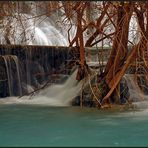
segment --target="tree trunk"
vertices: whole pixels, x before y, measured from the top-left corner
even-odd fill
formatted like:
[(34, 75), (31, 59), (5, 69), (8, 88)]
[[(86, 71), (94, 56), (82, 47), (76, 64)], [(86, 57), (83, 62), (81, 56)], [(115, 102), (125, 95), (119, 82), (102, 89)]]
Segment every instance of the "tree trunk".
[(76, 32), (78, 32), (77, 36), (78, 34), (78, 40), (80, 51), (80, 63), (82, 67), (84, 66), (85, 56), (84, 44), (83, 37), (82, 21), (82, 12), (80, 10), (79, 8), (77, 11), (77, 17), (78, 29), (77, 27), (78, 31)]
[(118, 70), (120, 70), (121, 66), (124, 64), (125, 58), (127, 55), (128, 50), (127, 47), (128, 40), (129, 24), (131, 18), (132, 12), (130, 10), (128, 11), (125, 10), (125, 7), (119, 6), (118, 11), (118, 17), (117, 22), (118, 30), (116, 32), (113, 44), (113, 48), (112, 48), (110, 57), (108, 61), (105, 69), (106, 79), (107, 84), (109, 84), (109, 83), (112, 79)]
[(135, 52), (134, 51), (136, 50), (133, 50), (129, 56), (130, 57), (127, 57), (128, 49), (128, 45), (127, 47), (128, 41), (129, 24), (133, 11), (131, 10), (133, 10), (131, 5), (125, 5), (123, 2), (122, 6), (119, 6), (117, 16), (118, 16), (117, 21), (117, 25), (116, 23), (117, 28), (116, 33), (114, 38), (113, 47), (111, 52), (110, 57), (105, 68), (105, 78), (106, 82), (110, 89), (110, 90), (103, 100), (108, 100), (112, 93), (114, 93), (115, 98), (119, 98), (119, 97), (118, 93), (116, 93), (116, 87), (117, 87), (129, 64)]
[(129, 54), (129, 55), (126, 60), (126, 63), (125, 64), (119, 72), (118, 71), (112, 80), (111, 80), (109, 84), (108, 84), (111, 89), (110, 90), (107, 94), (103, 99), (104, 100), (110, 99), (109, 98), (119, 83), (121, 79), (125, 73), (125, 71), (126, 71), (134, 56), (135, 55), (138, 48), (138, 45), (134, 47), (133, 48)]

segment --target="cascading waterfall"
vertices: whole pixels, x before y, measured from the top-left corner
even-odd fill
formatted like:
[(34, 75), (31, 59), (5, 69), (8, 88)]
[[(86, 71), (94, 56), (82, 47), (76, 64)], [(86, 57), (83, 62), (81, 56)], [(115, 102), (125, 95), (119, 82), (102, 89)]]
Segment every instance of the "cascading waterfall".
[(31, 104), (35, 104), (57, 106), (65, 106), (70, 105), (70, 103), (74, 97), (76, 97), (79, 93), (81, 89), (81, 86), (82, 82), (79, 82), (75, 79), (76, 77), (77, 70), (75, 70), (69, 78), (64, 83), (60, 84), (54, 84), (45, 88), (38, 93), (29, 100), (27, 100), (29, 99), (25, 96), (19, 99), (19, 103)]
[(21, 96), (22, 96), (22, 92), (21, 79), (20, 73), (19, 62), (17, 56), (12, 56), (11, 54), (11, 57), (14, 61), (16, 66), (17, 76), (18, 80), (19, 94)]
[[(53, 21), (49, 18), (48, 18), (45, 16), (40, 17), (40, 19), (37, 19), (32, 16), (33, 15), (25, 14), (14, 14), (15, 17), (10, 17), (6, 18), (3, 20), (3, 24), (9, 28), (9, 35), (8, 37), (11, 43), (11, 44), (38, 45), (60, 46), (68, 46), (68, 41), (64, 35), (56, 28), (56, 24), (53, 26), (51, 22)], [(1, 28), (0, 31), (1, 35), (0, 36), (0, 40), (1, 44), (5, 44), (6, 42), (4, 36), (5, 36), (7, 32), (6, 29)], [(9, 27), (8, 25), (9, 23)]]
[[(20, 71), (19, 67), (18, 60), (17, 56), (13, 55), (14, 56), (10, 55), (4, 55), (6, 56), (2, 56), (2, 57), (4, 60), (6, 68), (8, 82), (9, 94), (11, 96), (12, 96), (16, 95), (15, 91), (14, 90), (14, 85), (16, 85), (15, 90), (16, 88), (19, 93), (20, 94), (16, 94), (18, 95), (22, 95), (22, 90), (20, 76)], [(16, 69), (16, 75), (17, 75), (16, 77), (14, 73), (13, 75), (13, 73), (15, 70), (12, 70), (13, 66), (14, 68), (13, 61), (15, 64)], [(17, 81), (14, 80), (17, 78)]]
[(54, 84), (45, 88), (38, 93), (37, 93), (33, 96), (30, 99), (30, 96), (24, 96), (20, 98), (17, 98), (11, 97), (7, 99), (0, 99), (0, 102), (6, 104), (12, 103), (19, 104), (32, 104), (41, 105), (58, 106), (69, 106), (73, 98), (75, 98), (80, 93), (82, 85), (82, 81), (79, 82), (75, 79), (76, 77), (77, 70), (75, 70), (65, 82), (61, 84)]
[(134, 79), (136, 78), (134, 74), (126, 74), (125, 77), (129, 90), (130, 95), (130, 99), (132, 99), (134, 101), (140, 101), (144, 99), (145, 99), (146, 96), (144, 96), (144, 92), (143, 94), (139, 86), (138, 85), (137, 80)]
[(124, 78), (126, 79), (127, 85), (129, 89), (130, 97), (130, 98), (133, 102), (135, 104), (140, 108), (147, 108), (148, 106), (148, 95), (147, 95), (143, 93), (138, 85), (137, 80), (136, 82), (134, 74), (125, 74)]
[[(70, 48), (61, 47), (57, 48), (56, 47), (36, 46), (18, 46), (17, 44), (17, 46), (9, 48), (11, 55), (5, 55), (5, 52), (2, 52), (5, 57), (7, 63), (5, 65), (3, 61), (3, 58), (1, 58), (2, 64), (2, 69), (0, 66), (1, 70), (5, 69), (5, 76), (7, 77), (12, 76), (9, 80), (8, 82), (10, 82), (9, 85), (10, 91), (12, 88), (12, 92), (15, 91), (15, 95), (12, 94), (14, 93), (8, 93), (8, 89), (7, 91), (7, 95), (4, 95), (6, 91), (4, 92), (5, 89), (2, 90), (4, 91), (0, 93), (1, 97), (11, 96), (22, 96), (21, 95), (20, 89), (18, 88), (22, 88), (22, 94), (24, 95), (34, 91), (34, 90), (39, 89), (47, 83), (47, 81), (50, 83), (63, 83), (61, 82), (65, 81), (72, 69), (65, 69), (65, 60), (70, 58), (72, 58), (67, 55), (68, 51), (66, 51)], [(16, 54), (19, 60), (19, 64), (17, 64), (18, 62), (15, 58), (11, 58), (15, 55), (12, 54)], [(14, 85), (14, 77), (16, 82), (17, 78), (20, 78), (20, 80), (15, 83), (16, 85)], [(10, 58), (9, 62), (9, 66), (6, 57)], [(17, 74), (16, 72), (19, 68), (20, 72), (20, 73)], [(0, 51), (4, 51), (7, 47), (3, 46), (5, 47)], [(57, 82), (53, 82), (53, 78), (58, 78), (59, 79), (54, 79)], [(28, 75), (31, 80), (29, 82), (28, 79)], [(7, 82), (4, 84), (7, 84), (6, 88), (8, 88), (8, 86)], [(7, 68), (7, 73), (6, 70), (6, 65), (8, 65)], [(11, 65), (11, 70), (10, 68), (10, 63)], [(19, 93), (16, 94), (16, 92), (19, 92)], [(8, 73), (9, 75), (7, 76), (6, 76)], [(11, 75), (10, 72), (8, 71), (11, 71)], [(43, 91), (42, 88), (41, 91)], [(18, 51), (19, 48), (19, 53)], [(75, 94), (77, 93), (76, 91)]]
[(52, 84), (52, 85), (40, 90), (40, 92), (35, 94), (30, 100), (30, 96), (24, 96), (18, 99), (17, 98), (17, 103), (28, 104), (48, 105), (53, 106), (65, 106), (70, 105), (71, 101), (80, 93), (81, 87), (82, 82), (78, 82), (76, 79), (76, 75), (77, 71), (76, 69), (69, 77), (66, 81), (66, 82), (59, 84)]
[[(38, 45), (59, 46), (68, 46), (68, 41), (64, 34), (61, 33), (56, 27), (56, 25), (53, 26), (53, 21), (49, 19), (51, 18), (45, 19), (43, 22), (44, 17), (42, 17), (38, 20), (32, 16), (27, 14), (21, 14), (21, 22), (20, 19), (20, 15), (15, 14), (17, 15), (13, 18), (9, 17), (2, 22), (7, 25), (11, 26), (9, 37), (11, 44), (33, 45)], [(25, 103), (26, 100), (28, 104), (46, 104), (46, 102), (50, 105), (66, 105), (76, 96), (79, 91), (80, 87), (80, 84), (76, 84), (77, 82), (75, 79), (76, 75), (75, 71), (68, 79), (64, 84), (57, 84), (50, 86), (44, 90), (40, 90), (42, 91), (31, 99), (28, 100), (26, 95), (25, 98), (27, 99), (22, 98), (18, 99), (16, 99), (16, 97), (14, 102), (20, 103)], [(13, 81), (11, 68), (11, 64), (12, 60), (9, 59), (11, 58), (15, 62), (17, 73), (19, 89), (19, 96), (23, 95), (22, 94), (22, 89), (20, 88), (27, 88), (27, 92), (31, 92), (35, 88), (32, 88), (32, 83), (36, 83), (36, 85), (38, 85), (38, 89), (40, 86), (37, 83), (35, 76), (33, 79), (34, 79), (32, 82), (32, 68), (30, 62), (32, 59), (34, 55), (32, 55), (32, 51), (30, 48), (28, 52), (28, 50), (26, 50), (25, 55), (25, 63), (26, 82), (26, 84), (24, 80), (21, 84), (19, 69), (19, 67), (17, 57), (9, 56), (4, 57), (8, 77), (9, 87), (9, 92), (10, 96), (14, 96), (13, 93)], [(2, 28), (0, 31), (1, 33), (0, 37), (1, 43), (1, 44), (5, 44), (5, 32)], [(14, 101), (13, 100), (12, 97), (10, 102)], [(10, 100), (8, 99), (4, 99), (8, 101)], [(11, 34), (14, 33), (15, 31), (15, 34)], [(64, 28), (65, 30), (65, 25)]]
[(12, 89), (11, 84), (11, 80), (10, 75), (11, 77), (10, 72), (10, 71), (8, 67), (8, 63), (7, 56), (2, 56), (4, 60), (6, 68), (7, 73), (8, 85), (9, 91), (9, 95), (12, 96)]
[[(46, 19), (44, 18), (47, 16), (43, 16), (39, 19), (31, 15), (27, 14), (23, 14), (19, 13), (21, 14), (13, 14), (14, 17), (7, 17), (3, 21), (3, 25), (9, 27), (7, 28), (11, 28), (8, 36), (11, 43), (11, 44), (34, 45), (39, 45), (62, 46), (68, 46), (67, 33), (68, 27), (63, 25), (61, 30), (59, 31), (55, 22), (54, 24), (50, 18)], [(79, 83), (75, 80), (76, 76), (76, 70), (68, 79), (65, 83), (61, 84), (56, 84), (49, 86), (46, 88), (42, 90), (30, 99), (26, 96), (23, 97), (18, 99), (18, 98), (11, 99), (11, 101), (10, 102), (17, 103), (35, 104), (54, 105), (69, 105), (70, 101), (76, 96), (77, 96), (80, 91), (82, 82), (79, 82)], [(8, 81), (9, 91), (10, 96), (13, 96), (14, 92), (13, 91), (13, 86), (12, 65), (12, 61), (14, 61), (16, 67), (17, 79), (19, 94), (20, 95), (22, 95), (22, 86), (20, 77), (20, 69), (17, 58), (18, 57), (6, 55), (8, 56), (3, 56), (3, 57), (6, 67)], [(133, 100), (138, 101), (140, 97), (141, 98), (148, 98), (140, 92), (138, 87), (133, 80), (133, 77), (126, 75), (127, 82), (129, 89), (131, 97)], [(32, 55), (33, 57), (31, 50), (29, 50), (29, 53), (26, 49), (26, 72), (25, 70), (27, 80), (26, 81), (25, 88), (27, 85), (27, 91), (30, 92), (34, 90), (31, 86), (31, 67), (30, 60), (32, 60)], [(0, 29), (0, 41), (1, 45), (6, 43), (4, 36), (5, 36), (7, 32), (5, 27), (5, 29)], [(70, 37), (74, 37), (76, 30), (74, 25)], [(9, 100), (10, 99), (5, 99), (5, 101), (9, 102)], [(93, 65), (95, 61), (91, 61)], [(133, 40), (133, 37), (129, 37), (132, 38)], [(131, 36), (130, 33), (129, 36)], [(9, 48), (8, 51), (9, 53)]]

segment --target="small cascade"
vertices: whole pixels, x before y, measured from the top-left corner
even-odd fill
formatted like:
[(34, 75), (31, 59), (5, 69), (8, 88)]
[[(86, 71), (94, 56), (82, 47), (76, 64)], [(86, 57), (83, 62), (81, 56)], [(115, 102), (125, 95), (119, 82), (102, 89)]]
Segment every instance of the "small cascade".
[[(52, 22), (52, 20), (46, 16), (41, 16), (40, 19), (33, 18), (35, 17), (33, 16), (28, 14), (12, 14), (16, 16), (14, 17), (8, 19), (7, 17), (3, 20), (4, 25), (8, 24), (10, 25), (7, 25), (8, 29), (11, 25), (11, 29), (10, 32), (15, 32), (15, 34), (10, 34), (8, 37), (11, 44), (32, 45), (40, 45), (59, 46), (68, 46), (68, 41), (64, 34), (56, 27), (56, 24), (53, 25), (51, 22)], [(0, 30), (0, 43), (2, 44), (6, 44), (5, 33), (6, 35), (6, 29), (5, 31), (2, 27)], [(7, 22), (9, 21), (9, 19), (11, 19), (11, 22)], [(20, 15), (21, 15), (21, 19), (20, 20)], [(64, 31), (65, 33), (65, 30)]]
[(138, 84), (136, 80), (135, 81), (135, 76), (132, 74), (127, 74), (126, 73), (125, 78), (127, 82), (128, 88), (129, 88), (130, 98), (132, 99), (133, 103), (136, 107), (136, 108), (144, 110), (142, 109), (146, 109), (147, 112), (148, 104), (148, 95), (142, 92), (141, 89), (140, 89)]
[(138, 84), (136, 78), (135, 80), (135, 75), (133, 74), (127, 74), (123, 77), (125, 77), (129, 90), (130, 95), (130, 99), (133, 101), (138, 102), (136, 101), (141, 101), (147, 98), (148, 98), (148, 96), (144, 95), (144, 94), (140, 88)]
[(54, 84), (45, 88), (41, 90), (40, 91), (40, 92), (35, 94), (35, 95), (30, 98), (30, 96), (24, 96), (20, 98), (17, 98), (11, 97), (7, 99), (0, 99), (0, 103), (9, 104), (30, 104), (41, 105), (58, 106), (67, 106), (71, 105), (71, 101), (77, 96), (80, 94), (81, 89), (82, 85), (82, 81), (78, 82), (75, 78), (76, 78), (77, 70), (75, 70), (64, 83), (60, 84)]
[(6, 55), (1, 57), (3, 58), (3, 59), (5, 63), (6, 70), (8, 82), (9, 94), (11, 96), (22, 95), (22, 88), (21, 84), (20, 73), (19, 64), (17, 56), (13, 55)]
[(8, 81), (9, 95), (12, 96), (12, 85), (11, 80), (13, 80), (9, 77), (11, 77), (11, 70), (9, 70), (8, 63), (10, 61), (6, 60), (8, 59), (7, 56), (2, 56), (4, 60), (6, 68), (7, 77)]
[[(47, 83), (47, 81), (50, 83), (54, 83), (53, 79), (56, 75), (61, 78), (56, 82), (55, 83), (59, 83), (59, 82), (64, 80), (65, 82), (65, 78), (71, 73), (71, 69), (68, 70), (66, 65), (68, 65), (68, 61), (72, 60), (70, 55), (74, 52), (69, 50), (71, 48), (65, 47), (41, 46), (30, 46), (12, 45), (14, 46), (8, 45), (10, 46), (1, 45), (0, 49), (1, 57), (1, 64), (4, 64), (0, 66), (5, 68), (1, 68), (2, 73), (4, 70), (6, 76), (7, 86), (6, 86), (8, 94), (4, 95), (3, 96), (3, 92), (0, 92), (1, 96), (1, 97), (6, 96), (20, 96), (28, 94), (37, 89), (40, 89), (43, 85)], [(4, 79), (6, 79), (1, 77), (2, 82)], [(0, 81), (0, 86), (3, 85)], [(6, 54), (8, 53), (7, 50), (11, 54)], [(73, 47), (72, 50), (76, 50)], [(15, 84), (14, 86), (15, 82), (16, 80), (16, 86)]]
[[(31, 51), (29, 48), (28, 52), (26, 49), (26, 63), (25, 61), (26, 65), (26, 75), (27, 81), (27, 85), (31, 85), (31, 81), (30, 70), (30, 66), (29, 62), (31, 61)], [(27, 91), (30, 92), (29, 86), (28, 88), (27, 86)]]
[(76, 78), (77, 71), (76, 69), (66, 81), (66, 82), (62, 84), (57, 84), (51, 85), (51, 86), (46, 88), (39, 93), (39, 96), (45, 96), (45, 97), (53, 99), (55, 101), (56, 99), (58, 103), (59, 100), (60, 103), (64, 105), (69, 104), (72, 100), (73, 99), (79, 94), (81, 89), (81, 85), (82, 83), (77, 81)]
[(58, 106), (66, 106), (70, 105), (71, 101), (78, 95), (79, 95), (81, 89), (82, 83), (83, 82), (79, 82), (75, 79), (76, 77), (77, 70), (75, 70), (64, 83), (60, 84), (54, 84), (45, 88), (41, 90), (40, 91), (40, 92), (35, 95), (30, 99), (29, 100), (27, 96), (21, 97), (21, 98), (16, 100), (17, 103), (28, 104), (37, 104), (41, 105)]
[[(3, 21), (4, 25), (8, 24), (8, 28), (10, 28), (10, 34), (8, 37), (10, 41), (11, 45), (10, 49), (7, 48), (1, 52), (5, 63), (6, 71), (7, 75), (8, 83), (9, 96), (21, 96), (29, 93), (37, 89), (39, 89), (48, 81), (53, 78), (50, 76), (53, 74), (60, 73), (61, 69), (67, 71), (64, 66), (66, 60), (69, 60), (67, 55), (68, 51), (59, 49), (59, 47), (56, 50), (45, 46), (45, 45), (57, 47), (58, 46), (68, 46), (69, 43), (66, 35), (66, 30), (70, 28), (63, 25), (57, 27), (57, 23), (53, 23), (52, 19), (46, 16), (42, 16), (39, 20), (31, 14), (20, 14), (15, 14), (14, 17), (9, 17), (9, 20), (6, 16)], [(38, 94), (30, 100), (26, 100), (31, 103), (37, 102), (35, 103), (39, 104), (46, 104), (46, 100), (49, 104), (69, 104), (72, 98), (76, 96), (80, 89), (81, 84), (77, 82), (75, 78), (76, 72), (74, 72), (68, 79), (64, 84), (55, 84), (43, 90)], [(0, 40), (1, 44), (6, 44), (5, 33), (7, 32), (2, 27), (0, 30), (1, 35), (0, 36)], [(12, 47), (16, 45), (26, 45), (23, 47)], [(34, 47), (34, 45), (43, 45), (39, 47)], [(24, 47), (27, 45), (32, 45), (28, 48)], [(18, 102), (24, 99), (17, 99)], [(66, 71), (64, 75), (67, 75)], [(53, 17), (53, 18), (55, 22), (55, 18)], [(18, 61), (20, 62), (18, 65)], [(56, 103), (52, 102), (56, 101)]]
[(18, 82), (19, 91), (19, 95), (22, 96), (23, 93), (22, 92), (21, 79), (20, 73), (19, 62), (17, 56), (12, 56), (11, 54), (11, 56), (15, 63), (16, 67), (17, 74)]

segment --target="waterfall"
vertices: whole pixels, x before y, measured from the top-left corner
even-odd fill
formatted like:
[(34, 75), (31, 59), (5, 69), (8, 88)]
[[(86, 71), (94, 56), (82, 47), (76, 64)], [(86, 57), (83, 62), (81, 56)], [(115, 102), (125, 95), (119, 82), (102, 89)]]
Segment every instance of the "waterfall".
[(9, 94), (11, 97), (12, 95), (12, 91), (11, 78), (10, 79), (11, 75), (10, 70), (9, 71), (8, 63), (7, 56), (2, 56), (4, 60), (6, 68), (7, 76), (8, 80)]
[(19, 62), (17, 56), (12, 56), (11, 54), (11, 57), (14, 61), (16, 66), (17, 76), (18, 80), (19, 94), (21, 96), (22, 96), (22, 92), (21, 79), (20, 73)]
[(138, 84), (136, 78), (135, 80), (135, 75), (133, 74), (125, 74), (125, 76), (124, 76), (126, 80), (129, 90), (130, 96), (130, 98), (137, 107), (138, 108), (144, 109), (146, 108), (147, 110), (148, 106), (148, 95), (143, 93), (140, 88)]
[(70, 105), (70, 103), (79, 93), (81, 89), (81, 81), (80, 83), (76, 80), (76, 76), (77, 70), (75, 70), (64, 83), (60, 84), (54, 84), (46, 88), (45, 88), (39, 92), (40, 93), (34, 96), (29, 100), (24, 97), (25, 98), (20, 100), (26, 101), (30, 104), (42, 104), (47, 105), (45, 104), (56, 106), (65, 106)]
[(77, 81), (76, 78), (77, 70), (75, 70), (72, 74), (66, 81), (66, 82), (62, 84), (57, 84), (51, 85), (51, 86), (46, 88), (40, 92), (38, 97), (40, 97), (44, 96), (60, 103), (60, 104), (67, 105), (72, 101), (72, 99), (76, 97), (79, 93), (81, 89), (81, 85), (82, 83)]
[[(60, 26), (61, 30), (57, 26), (51, 19), (46, 16), (41, 16), (40, 19), (28, 14), (15, 14), (10, 17), (5, 17), (3, 21), (4, 26), (8, 25), (7, 26), (10, 30), (9, 39), (12, 45), (14, 44), (29, 45), (37, 45), (60, 46), (68, 46), (68, 39), (66, 38), (67, 32), (69, 26)], [(3, 58), (5, 62), (8, 80), (9, 94), (11, 96), (16, 96), (16, 92), (13, 91), (18, 91), (17, 96), (24, 94), (24, 88), (27, 93), (37, 88), (40, 88), (43, 83), (39, 83), (37, 79), (34, 75), (37, 70), (37, 72), (44, 71), (45, 67), (44, 63), (47, 63), (45, 59), (35, 61), (36, 59), (33, 62), (34, 54), (30, 48), (29, 51), (25, 49), (25, 54), (23, 59), (23, 63), (20, 58), (19, 60), (23, 67), (18, 64), (18, 60), (16, 56), (12, 55), (11, 51), (8, 49), (10, 55), (4, 55)], [(35, 104), (64, 105), (69, 105), (70, 101), (76, 96), (77, 96), (81, 87), (81, 83), (78, 83), (76, 79), (76, 71), (71, 75), (70, 75), (66, 82), (62, 84), (55, 84), (44, 89), (40, 91), (40, 93), (32, 97), (32, 99), (28, 100), (27, 96), (23, 97), (21, 99), (13, 98), (16, 99), (14, 102), (21, 103)], [(0, 44), (6, 44), (5, 37), (4, 37), (6, 32), (5, 28), (0, 28)], [(57, 67), (50, 65), (51, 69), (46, 73), (48, 73)], [(44, 51), (41, 51), (39, 57), (44, 56)], [(5, 99), (6, 103), (10, 99)], [(21, 79), (22, 72), (24, 77)], [(56, 55), (52, 55), (51, 59)], [(48, 65), (51, 64), (48, 60)], [(52, 64), (53, 65), (55, 64), (55, 60)], [(15, 83), (17, 78), (17, 85)], [(11, 103), (13, 100), (11, 97)], [(73, 32), (75, 31), (75, 26)], [(16, 72), (13, 70), (16, 69)], [(45, 79), (48, 80), (48, 78)], [(15, 64), (15, 69), (14, 67)]]
[[(17, 91), (18, 89), (19, 94), (16, 94), (19, 95), (22, 95), (22, 90), (20, 76), (20, 71), (19, 67), (18, 60), (17, 56), (13, 55), (4, 55), (6, 56), (2, 56), (2, 57), (4, 60), (6, 68), (7, 75), (8, 81), (9, 95), (12, 96), (16, 95), (15, 91), (14, 90), (14, 85), (16, 90), (16, 87), (18, 87)], [(14, 66), (13, 61), (15, 64), (15, 69), (15, 70), (11, 70), (14, 68)], [(16, 74), (15, 76), (14, 72), (16, 70)], [(17, 81), (14, 80), (17, 78)]]
[(146, 98), (146, 94), (145, 96), (144, 94), (140, 88), (136, 79), (135, 75), (133, 74), (126, 74), (125, 77), (129, 90), (130, 95), (130, 99), (134, 101), (140, 101), (145, 99)]
[[(13, 44), (32, 45), (40, 45), (59, 46), (68, 46), (68, 40), (62, 32), (65, 32), (65, 30), (63, 31), (58, 30), (58, 28), (56, 28), (56, 22), (54, 26), (52, 23), (53, 21), (49, 18), (46, 16), (41, 16), (40, 19), (38, 19), (32, 15), (26, 14), (12, 14), (16, 17), (5, 17), (3, 21), (4, 26), (10, 27), (11, 29), (8, 37), (12, 45)], [(4, 37), (7, 32), (5, 28), (1, 28), (0, 31), (0, 43), (2, 44), (6, 44), (5, 37)], [(63, 25), (64, 29), (66, 28)]]
[[(0, 103), (7, 104), (25, 104), (36, 105), (53, 106), (70, 106), (73, 99), (78, 96), (80, 95), (82, 87), (83, 82), (84, 83), (84, 87), (86, 87), (89, 85), (89, 81), (85, 80), (77, 81), (76, 78), (77, 70), (79, 69), (76, 69), (69, 77), (65, 82), (59, 84), (55, 84), (55, 83), (51, 85), (47, 86), (43, 89), (42, 88), (39, 92), (35, 92), (32, 97), (28, 96), (24, 96), (20, 98), (8, 97), (10, 98), (4, 99), (0, 99)], [(90, 79), (90, 82), (96, 76), (95, 72), (89, 79)]]
[(14, 104), (33, 104), (40, 105), (57, 106), (69, 106), (72, 100), (73, 99), (77, 96), (78, 96), (81, 90), (82, 85), (82, 81), (79, 82), (75, 79), (76, 77), (77, 70), (75, 70), (64, 83), (60, 84), (54, 84), (45, 88), (38, 93), (36, 93), (31, 99), (30, 96), (24, 96), (20, 98), (8, 97), (10, 98), (4, 99), (0, 99), (0, 103), (9, 104), (13, 103)]

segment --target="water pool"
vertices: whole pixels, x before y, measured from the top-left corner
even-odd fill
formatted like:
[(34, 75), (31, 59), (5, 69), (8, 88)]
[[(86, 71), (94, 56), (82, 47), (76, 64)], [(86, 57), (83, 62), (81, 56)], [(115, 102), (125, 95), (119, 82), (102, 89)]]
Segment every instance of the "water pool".
[(109, 111), (101, 111), (96, 109), (90, 108), (68, 107), (56, 107), (42, 106), (28, 105), (0, 104), (0, 146), (86, 146), (118, 146), (148, 146), (148, 139), (147, 141), (148, 133), (148, 110), (146, 109), (134, 111)]

